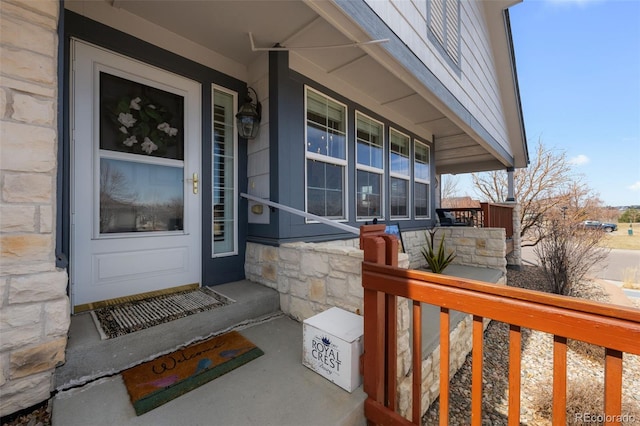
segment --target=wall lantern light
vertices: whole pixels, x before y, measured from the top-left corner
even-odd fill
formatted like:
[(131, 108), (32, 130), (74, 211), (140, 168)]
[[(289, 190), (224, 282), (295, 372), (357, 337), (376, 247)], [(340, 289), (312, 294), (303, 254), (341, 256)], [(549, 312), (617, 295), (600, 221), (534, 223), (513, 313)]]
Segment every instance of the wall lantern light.
[[(260, 126), (261, 116), (261, 104), (258, 100), (257, 94), (253, 88), (249, 87), (245, 96), (245, 103), (240, 108), (236, 116), (238, 132), (241, 137), (248, 139), (252, 139), (256, 138)], [(251, 96), (249, 91), (253, 92), (254, 100)]]

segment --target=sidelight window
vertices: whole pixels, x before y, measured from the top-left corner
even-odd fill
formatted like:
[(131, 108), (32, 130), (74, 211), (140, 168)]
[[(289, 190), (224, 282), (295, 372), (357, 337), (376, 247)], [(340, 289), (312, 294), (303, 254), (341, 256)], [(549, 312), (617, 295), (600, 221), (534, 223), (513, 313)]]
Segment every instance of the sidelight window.
[(214, 87), (213, 94), (212, 176), (212, 257), (237, 254), (238, 250), (237, 233), (237, 208), (235, 200), (237, 199), (237, 140), (234, 115), (236, 100), (235, 95)]

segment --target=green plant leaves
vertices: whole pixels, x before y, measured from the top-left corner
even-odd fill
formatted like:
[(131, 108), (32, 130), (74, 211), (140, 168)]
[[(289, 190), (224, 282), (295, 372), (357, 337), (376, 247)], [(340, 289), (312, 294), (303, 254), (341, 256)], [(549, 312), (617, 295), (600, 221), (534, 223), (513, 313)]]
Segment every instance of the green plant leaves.
[(430, 233), (430, 239), (425, 232), (425, 237), (430, 241), (426, 246), (422, 248), (421, 252), (427, 263), (431, 271), (439, 274), (454, 260), (456, 256), (454, 252), (446, 253), (443, 235), (441, 239), (437, 251), (434, 248), (434, 243), (435, 231)]

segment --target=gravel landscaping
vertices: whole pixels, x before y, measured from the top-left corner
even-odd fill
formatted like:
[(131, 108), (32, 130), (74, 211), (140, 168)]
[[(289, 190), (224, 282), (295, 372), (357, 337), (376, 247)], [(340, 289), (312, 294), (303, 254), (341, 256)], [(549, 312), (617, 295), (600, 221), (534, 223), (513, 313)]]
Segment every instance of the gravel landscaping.
[[(520, 423), (526, 425), (551, 425), (550, 415), (553, 357), (553, 336), (540, 332), (522, 329), (521, 408)], [(568, 403), (567, 423), (574, 425), (599, 424), (597, 416), (603, 414), (602, 401), (604, 389), (603, 359), (600, 349), (570, 342), (567, 357)], [(484, 333), (484, 358), (483, 425), (507, 425), (508, 407), (508, 325), (493, 321)], [(470, 425), (471, 394), (471, 354), (452, 380), (450, 386), (450, 425)], [(640, 357), (625, 354), (623, 364), (623, 411), (629, 414), (623, 424), (640, 424)], [(508, 270), (508, 285), (548, 292), (550, 286), (538, 267), (526, 266), (520, 271)], [(610, 302), (609, 294), (595, 283), (586, 282), (575, 289), (573, 296), (604, 302)], [(437, 399), (423, 417), (423, 425), (438, 425), (439, 404)], [(640, 304), (636, 303), (636, 307), (640, 309)]]
[(8, 419), (2, 422), (2, 426), (51, 426), (51, 405), (50, 401), (46, 401), (32, 408), (24, 410), (13, 415)]

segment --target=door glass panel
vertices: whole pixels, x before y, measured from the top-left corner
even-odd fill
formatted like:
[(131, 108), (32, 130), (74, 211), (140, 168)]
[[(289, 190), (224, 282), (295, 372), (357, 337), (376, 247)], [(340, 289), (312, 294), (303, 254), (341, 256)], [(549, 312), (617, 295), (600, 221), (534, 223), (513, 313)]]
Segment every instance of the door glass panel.
[(173, 93), (106, 73), (100, 72), (100, 149), (177, 160), (184, 160), (184, 97)]
[(141, 163), (131, 161), (100, 158), (100, 234), (132, 232), (174, 231), (181, 231), (185, 228), (183, 222), (184, 200), (183, 168), (161, 165)]

